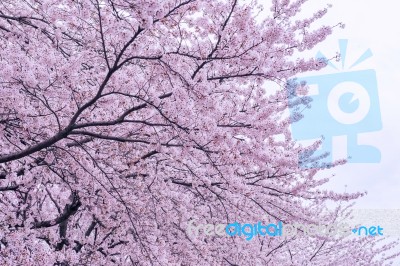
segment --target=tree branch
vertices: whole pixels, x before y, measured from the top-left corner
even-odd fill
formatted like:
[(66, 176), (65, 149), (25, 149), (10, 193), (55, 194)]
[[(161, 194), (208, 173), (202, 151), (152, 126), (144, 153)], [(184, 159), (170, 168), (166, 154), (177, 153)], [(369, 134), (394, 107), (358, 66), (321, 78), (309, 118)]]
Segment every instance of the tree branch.
[(59, 224), (65, 221), (70, 217), (76, 213), (79, 208), (82, 204), (78, 195), (75, 191), (72, 194), (72, 200), (71, 204), (67, 204), (64, 209), (63, 213), (55, 219), (38, 222), (35, 222), (31, 229), (46, 228), (54, 226)]

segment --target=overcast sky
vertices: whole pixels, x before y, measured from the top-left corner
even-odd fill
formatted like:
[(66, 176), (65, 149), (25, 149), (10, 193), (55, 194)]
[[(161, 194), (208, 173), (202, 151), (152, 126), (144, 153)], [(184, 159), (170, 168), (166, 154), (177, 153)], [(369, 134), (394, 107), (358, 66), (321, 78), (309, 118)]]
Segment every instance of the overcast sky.
[(335, 33), (326, 43), (331, 47), (337, 47), (336, 39), (344, 38), (349, 40), (349, 45), (347, 53), (348, 61), (359, 56), (367, 49), (371, 49), (373, 56), (358, 66), (361, 70), (365, 64), (366, 69), (374, 68), (377, 74), (378, 88), (383, 128), (378, 132), (365, 135), (366, 140), (380, 149), (382, 158), (381, 163), (377, 164), (350, 164), (337, 170), (336, 185), (348, 184), (349, 190), (365, 190), (369, 192), (368, 196), (360, 200), (358, 206), (360, 208), (379, 208), (400, 209), (400, 163), (399, 159), (400, 151), (400, 118), (400, 27), (400, 17), (399, 12), (400, 2), (391, 0), (336, 0), (330, 13), (327, 18), (334, 21), (339, 19), (346, 24), (346, 28)]
[[(304, 13), (308, 13), (318, 8), (324, 7), (329, 2), (333, 5), (328, 14), (321, 22), (326, 25), (334, 25), (341, 21), (346, 24), (345, 29), (338, 29), (322, 44), (313, 53), (320, 51), (328, 57), (334, 56), (339, 49), (338, 39), (348, 39), (348, 44), (344, 69), (340, 63), (335, 63), (339, 70), (329, 67), (323, 70), (320, 74), (336, 73), (357, 70), (374, 69), (376, 73), (382, 122), (382, 130), (370, 133), (359, 134), (360, 141), (378, 148), (381, 153), (381, 162), (372, 164), (349, 164), (336, 168), (329, 172), (321, 173), (322, 177), (332, 172), (337, 174), (329, 184), (329, 188), (339, 191), (344, 191), (347, 184), (347, 192), (368, 191), (368, 195), (358, 201), (356, 208), (369, 209), (400, 209), (400, 143), (399, 139), (400, 133), (400, 30), (400, 2), (392, 0), (336, 0), (330, 1), (322, 0), (311, 0), (305, 7)], [(349, 71), (349, 67), (368, 49), (372, 51), (373, 56), (358, 65)], [(344, 150), (339, 138), (335, 147), (340, 155)]]

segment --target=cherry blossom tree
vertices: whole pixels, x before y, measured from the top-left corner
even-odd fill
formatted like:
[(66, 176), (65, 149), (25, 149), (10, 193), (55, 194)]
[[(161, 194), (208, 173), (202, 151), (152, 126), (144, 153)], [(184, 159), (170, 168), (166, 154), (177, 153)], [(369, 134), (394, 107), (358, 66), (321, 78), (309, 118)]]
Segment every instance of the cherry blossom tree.
[[(256, 221), (266, 214), (273, 219), (285, 222), (314, 223), (328, 223), (345, 216), (347, 209), (343, 204), (359, 197), (361, 193), (337, 193), (319, 188), (330, 178), (316, 178), (319, 169), (302, 169), (299, 165), (299, 154), (315, 149), (320, 143), (304, 148), (295, 143), (290, 137), (286, 83), (288, 79), (301, 72), (321, 69), (327, 63), (323, 60), (301, 58), (301, 54), (324, 40), (335, 26), (312, 29), (311, 25), (326, 14), (327, 8), (317, 11), (309, 18), (301, 18), (298, 13), (306, 0), (274, 0), (268, 16), (260, 17), (261, 7), (254, 1), (222, 0), (136, 0), (2, 0), (0, 4), (0, 98), (0, 259), (4, 265), (380, 265), (394, 257), (382, 255), (395, 244), (380, 245), (376, 239), (315, 238), (300, 236), (282, 238), (258, 238), (248, 242), (241, 238), (202, 237), (192, 238), (185, 229), (192, 218), (204, 223), (228, 223), (234, 221)], [(267, 87), (268, 82), (273, 82), (282, 88), (276, 91)], [(327, 208), (327, 201), (339, 202), (337, 209)], [(338, 160), (333, 166), (344, 163)]]

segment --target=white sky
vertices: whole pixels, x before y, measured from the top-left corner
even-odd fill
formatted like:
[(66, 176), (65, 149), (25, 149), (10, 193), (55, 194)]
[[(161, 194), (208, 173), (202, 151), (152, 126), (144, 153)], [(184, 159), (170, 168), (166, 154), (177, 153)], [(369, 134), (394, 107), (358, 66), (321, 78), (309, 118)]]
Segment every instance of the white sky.
[[(373, 56), (358, 66), (356, 70), (369, 69), (375, 69), (377, 75), (380, 104), (383, 127), (381, 131), (365, 134), (362, 140), (380, 149), (382, 158), (381, 163), (373, 164), (350, 164), (334, 169), (336, 176), (330, 184), (330, 188), (343, 191), (346, 184), (348, 192), (368, 190), (368, 195), (358, 201), (356, 207), (366, 209), (400, 209), (400, 163), (399, 159), (400, 151), (399, 139), (400, 133), (400, 58), (400, 2), (393, 0), (332, 0), (333, 7), (323, 20), (324, 24), (333, 25), (340, 21), (346, 24), (345, 30), (339, 29), (318, 47), (321, 52), (334, 55), (334, 51), (338, 51), (338, 39), (348, 39), (347, 62), (353, 62), (368, 48), (372, 49)], [(307, 7), (323, 7), (327, 0), (311, 0)], [(326, 68), (323, 73), (336, 73), (332, 68)]]
[[(327, 186), (331, 190), (352, 192), (361, 191), (368, 191), (368, 195), (358, 200), (355, 209), (386, 209), (387, 216), (398, 216), (396, 221), (400, 219), (399, 212), (392, 209), (400, 209), (400, 90), (400, 1), (392, 0), (310, 0), (305, 7), (304, 13), (313, 13), (315, 9), (323, 7), (328, 3), (334, 4), (327, 14), (321, 21), (323, 25), (336, 25), (339, 21), (346, 24), (345, 29), (338, 29), (322, 44), (311, 55), (315, 55), (318, 50), (328, 57), (334, 56), (336, 51), (339, 51), (338, 39), (348, 39), (347, 66), (354, 62), (366, 49), (371, 48), (373, 56), (352, 70), (374, 69), (377, 75), (378, 89), (383, 127), (381, 131), (364, 134), (363, 141), (378, 148), (381, 153), (381, 162), (374, 164), (349, 164), (321, 173), (321, 177), (335, 173), (336, 175)], [(328, 67), (321, 73), (337, 73), (337, 70)], [(380, 217), (381, 223), (387, 227), (386, 217)], [(400, 227), (399, 222), (392, 222), (391, 227)], [(395, 261), (395, 265), (400, 265), (400, 258)], [(385, 213), (385, 211), (374, 211), (378, 213)]]
[[(337, 28), (332, 35), (307, 56), (315, 56), (319, 50), (328, 58), (332, 58), (339, 50), (338, 39), (348, 39), (346, 62), (343, 72), (353, 63), (368, 49), (372, 50), (373, 56), (351, 70), (361, 70), (374, 69), (376, 73), (382, 122), (382, 130), (375, 132), (358, 135), (363, 144), (368, 144), (379, 149), (381, 153), (381, 162), (373, 164), (349, 164), (319, 173), (321, 177), (335, 175), (326, 187), (331, 190), (342, 192), (368, 192), (367, 196), (358, 199), (355, 208), (360, 210), (355, 212), (356, 216), (361, 213), (368, 212), (361, 209), (376, 209), (372, 213), (377, 214), (374, 221), (389, 229), (400, 228), (400, 167), (400, 77), (400, 1), (394, 0), (310, 0), (304, 6), (301, 14), (303, 18), (326, 6), (330, 3), (334, 6), (328, 10), (328, 14), (317, 24), (334, 26), (341, 22), (346, 25), (345, 29)], [(331, 74), (340, 73), (329, 66), (317, 74)], [(268, 10), (272, 0), (259, 0)], [(336, 145), (336, 152), (341, 153), (346, 150), (344, 145)], [(371, 214), (357, 220), (361, 223), (368, 222)], [(318, 73), (310, 73), (303, 76), (314, 76)], [(398, 233), (393, 237), (387, 241), (396, 240)], [(400, 257), (394, 263), (400, 266)], [(341, 63), (334, 63), (341, 70)]]
[[(400, 122), (400, 84), (400, 2), (393, 0), (309, 0), (302, 9), (301, 16), (305, 17), (324, 7), (330, 2), (333, 6), (326, 15), (317, 25), (335, 25), (342, 22), (346, 25), (345, 29), (336, 28), (331, 36), (310, 53), (309, 56), (315, 56), (319, 50), (328, 58), (332, 58), (339, 50), (338, 39), (347, 39), (348, 43), (345, 67), (344, 71), (362, 55), (367, 49), (371, 49), (373, 56), (351, 70), (358, 70), (375, 69), (377, 76), (378, 90), (383, 128), (380, 131), (359, 135), (360, 140), (379, 149), (381, 153), (381, 162), (373, 164), (348, 164), (319, 174), (323, 176), (336, 174), (327, 187), (336, 191), (359, 192), (368, 191), (368, 195), (358, 200), (355, 208), (366, 209), (400, 209), (400, 163), (398, 159), (400, 152)], [(317, 74), (340, 73), (328, 66)], [(335, 151), (342, 155), (346, 147), (339, 142)], [(262, 0), (263, 4), (269, 9), (270, 1)], [(341, 70), (341, 63), (334, 62)], [(313, 76), (317, 73), (311, 73), (304, 76)], [(345, 152), (343, 157), (347, 157)]]
[[(360, 140), (379, 149), (381, 153), (381, 162), (373, 164), (349, 164), (320, 173), (321, 176), (330, 176), (332, 172), (336, 174), (327, 187), (336, 191), (359, 192), (368, 191), (368, 195), (358, 200), (355, 208), (364, 209), (400, 209), (400, 163), (399, 159), (400, 151), (400, 63), (400, 1), (390, 0), (310, 0), (304, 6), (300, 17), (306, 17), (325, 7), (330, 3), (334, 6), (328, 10), (328, 14), (317, 24), (332, 26), (342, 22), (346, 25), (345, 29), (336, 28), (331, 36), (307, 55), (315, 56), (319, 50), (328, 58), (332, 58), (339, 50), (338, 39), (348, 39), (346, 62), (344, 71), (362, 55), (367, 49), (371, 49), (373, 56), (351, 70), (361, 70), (372, 69), (376, 70), (381, 115), (383, 127), (381, 131), (359, 135)], [(340, 73), (329, 66), (318, 73), (323, 74)], [(272, 0), (259, 0), (268, 11)], [(343, 153), (345, 145), (338, 144), (336, 152)], [(317, 73), (311, 73), (304, 76), (313, 76)], [(341, 69), (341, 63), (334, 64)]]

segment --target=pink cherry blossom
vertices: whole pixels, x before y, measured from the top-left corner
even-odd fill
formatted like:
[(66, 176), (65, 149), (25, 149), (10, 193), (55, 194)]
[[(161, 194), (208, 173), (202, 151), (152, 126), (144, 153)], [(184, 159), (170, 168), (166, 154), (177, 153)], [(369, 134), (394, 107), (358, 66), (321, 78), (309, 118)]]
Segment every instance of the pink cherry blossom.
[[(290, 138), (286, 85), (287, 80), (299, 73), (324, 68), (326, 61), (303, 57), (301, 52), (314, 47), (330, 35), (334, 26), (326, 26), (312, 31), (310, 26), (326, 14), (327, 9), (322, 9), (309, 18), (300, 17), (299, 12), (306, 0), (273, 0), (271, 11), (261, 23), (256, 21), (259, 6), (256, 1), (157, 0), (77, 0), (1, 0), (0, 5), (0, 61), (2, 65), (0, 81), (0, 260), (2, 265), (382, 265), (400, 254), (382, 255), (394, 249), (396, 242), (378, 246), (380, 239), (314, 238), (310, 237), (255, 239), (249, 242), (239, 238), (206, 237), (191, 239), (185, 230), (191, 218), (206, 223), (217, 223), (257, 221), (266, 215), (272, 219), (293, 223), (331, 223), (348, 215), (348, 203), (364, 193), (339, 193), (321, 189), (330, 179), (315, 176), (321, 169), (302, 169), (299, 165), (299, 154), (317, 148), (320, 141), (309, 147), (301, 147)], [(280, 85), (281, 90), (273, 92), (266, 81)], [(327, 208), (327, 201), (338, 203), (336, 209)], [(331, 166), (345, 163), (340, 160)]]

